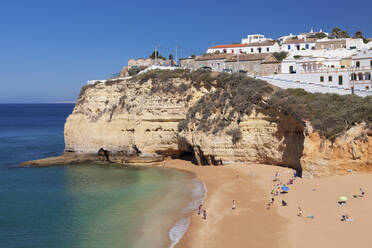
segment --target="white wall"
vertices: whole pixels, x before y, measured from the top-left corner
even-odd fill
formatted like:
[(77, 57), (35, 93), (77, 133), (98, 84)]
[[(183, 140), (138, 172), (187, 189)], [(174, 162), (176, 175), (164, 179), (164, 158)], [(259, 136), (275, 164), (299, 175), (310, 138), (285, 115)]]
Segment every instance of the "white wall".
[(356, 67), (356, 62), (359, 62), (361, 68), (370, 68), (372, 67), (371, 63), (372, 59), (372, 50), (369, 50), (366, 49), (359, 51), (356, 55), (352, 56), (352, 66), (355, 67)]
[[(297, 74), (276, 74), (278, 75), (262, 76), (248, 75), (266, 81), (271, 84), (284, 89), (293, 88), (301, 88), (309, 92), (314, 93), (318, 92), (321, 93), (333, 93), (342, 95), (351, 94), (351, 88), (340, 87), (336, 85), (326, 85), (316, 82), (304, 82), (297, 79)], [(372, 96), (372, 90), (369, 91), (357, 88), (355, 88), (354, 93), (355, 94), (363, 97), (368, 96)]]
[(362, 39), (356, 39), (348, 38), (350, 39), (346, 39), (346, 47), (347, 49), (351, 49), (351, 47), (355, 47), (355, 49), (359, 49), (358, 50), (363, 48), (366, 47), (366, 46), (363, 41)]
[[(232, 53), (236, 54), (240, 53), (240, 50), (245, 53), (249, 54), (266, 53), (280, 52), (280, 48), (279, 44), (275, 43), (274, 45), (270, 46), (246, 46), (230, 48), (209, 48), (207, 49), (207, 53), (214, 53), (217, 51), (221, 52), (219, 53), (223, 53), (224, 49), (226, 49), (226, 53), (230, 54)], [(259, 48), (261, 48), (261, 52), (260, 53)], [(253, 52), (252, 50), (253, 48)]]
[[(287, 51), (285, 52), (293, 51), (297, 51), (304, 49), (307, 50), (311, 50), (313, 46), (314, 47), (315, 47), (315, 43), (299, 43), (297, 44), (282, 44), (281, 49), (281, 51)], [(301, 46), (299, 50), (297, 49), (297, 45)], [(308, 48), (306, 48), (306, 45), (308, 45)], [(290, 47), (290, 48), (288, 47), (289, 45)]]

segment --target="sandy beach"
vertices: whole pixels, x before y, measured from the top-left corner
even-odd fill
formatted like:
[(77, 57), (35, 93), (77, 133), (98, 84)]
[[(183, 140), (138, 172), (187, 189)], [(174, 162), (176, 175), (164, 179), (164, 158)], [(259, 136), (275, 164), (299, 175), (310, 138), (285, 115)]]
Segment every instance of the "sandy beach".
[[(287, 183), (293, 175), (293, 170), (288, 168), (258, 164), (215, 166), (195, 166), (190, 162), (182, 160), (168, 160), (166, 166), (193, 172), (201, 180), (207, 185), (207, 197), (203, 205), (207, 212), (207, 220), (202, 219), (195, 211), (191, 217), (191, 222), (187, 231), (176, 247), (306, 247), (356, 247), (361, 248), (370, 247), (370, 234), (372, 230), (372, 200), (369, 196), (369, 192), (372, 192), (372, 174), (352, 174), (345, 176), (336, 176), (324, 178), (308, 179), (296, 178), (290, 188), (288, 193), (274, 196), (275, 200), (273, 205), (267, 210), (268, 204), (272, 197), (271, 191), (274, 184)], [(337, 205), (340, 196), (346, 196), (348, 199), (346, 204), (342, 206)], [(353, 198), (353, 194), (359, 194), (359, 187), (366, 193), (364, 197)], [(341, 221), (343, 214), (348, 214), (352, 221)], [(279, 172), (279, 182), (273, 182), (275, 172)], [(297, 216), (299, 205), (303, 210), (303, 216)], [(236, 210), (232, 209), (232, 200), (236, 200)], [(286, 202), (288, 206), (281, 206), (282, 199)]]

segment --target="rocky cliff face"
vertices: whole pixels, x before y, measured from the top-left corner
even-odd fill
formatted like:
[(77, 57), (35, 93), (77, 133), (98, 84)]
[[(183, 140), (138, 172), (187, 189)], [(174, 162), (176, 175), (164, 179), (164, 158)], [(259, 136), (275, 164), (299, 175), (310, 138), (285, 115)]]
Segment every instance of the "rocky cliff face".
[[(113, 152), (123, 152), (127, 154), (132, 154), (136, 148), (143, 154), (154, 154), (158, 153), (163, 154), (174, 155), (179, 154), (177, 138), (177, 128), (178, 122), (184, 119), (186, 114), (188, 104), (185, 92), (179, 93), (175, 91), (163, 92), (158, 92), (156, 86), (150, 81), (140, 85), (138, 82), (124, 81), (111, 83), (99, 83), (93, 86), (87, 87), (82, 91), (75, 108), (73, 112), (68, 118), (65, 125), (65, 135), (66, 151), (87, 152), (91, 153), (96, 152), (102, 147)], [(176, 85), (181, 84), (175, 80), (171, 82)]]
[(333, 142), (319, 136), (319, 134), (313, 131), (311, 126), (308, 122), (305, 133), (303, 156), (301, 158), (301, 165), (306, 177), (334, 175), (337, 174), (341, 175), (350, 173), (352, 171), (366, 172), (371, 171), (372, 163), (372, 132), (367, 130), (365, 124), (360, 124), (352, 128), (339, 137)]
[[(177, 156), (187, 153), (194, 155), (200, 165), (218, 165), (222, 164), (256, 162), (292, 167), (308, 176), (318, 176), (345, 173), (347, 169), (359, 170), (368, 168), (372, 163), (372, 142), (371, 135), (362, 124), (351, 129), (333, 142), (320, 138), (318, 134), (312, 130), (311, 125), (282, 114), (269, 108), (259, 109), (253, 104), (248, 110), (239, 108), (239, 103), (225, 97), (226, 93), (218, 90), (214, 83), (208, 84), (198, 83), (197, 88), (192, 79), (172, 78), (163, 82), (151, 79), (140, 82), (135, 80), (113, 81), (91, 85), (83, 88), (73, 112), (68, 118), (65, 125), (65, 150), (84, 153), (95, 153), (102, 147), (112, 152), (119, 152), (129, 155), (139, 151), (144, 155), (159, 154)], [(246, 95), (255, 96), (248, 92), (241, 92), (243, 99)]]

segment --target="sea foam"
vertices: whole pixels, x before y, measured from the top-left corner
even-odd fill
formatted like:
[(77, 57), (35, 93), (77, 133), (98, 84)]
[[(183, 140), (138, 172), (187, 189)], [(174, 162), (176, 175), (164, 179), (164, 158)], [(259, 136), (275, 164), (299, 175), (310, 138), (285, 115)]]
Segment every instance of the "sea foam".
[[(207, 190), (206, 186), (203, 182), (196, 179), (195, 178), (193, 182), (192, 193), (192, 200), (183, 210), (184, 213), (189, 213), (193, 211), (198, 208), (199, 205), (203, 203), (203, 202), (206, 197)], [(176, 222), (176, 224), (170, 229), (169, 233), (169, 237), (171, 241), (171, 243), (170, 248), (172, 248), (178, 243), (185, 233), (190, 223), (190, 219), (191, 218), (187, 217), (186, 218), (182, 218)]]

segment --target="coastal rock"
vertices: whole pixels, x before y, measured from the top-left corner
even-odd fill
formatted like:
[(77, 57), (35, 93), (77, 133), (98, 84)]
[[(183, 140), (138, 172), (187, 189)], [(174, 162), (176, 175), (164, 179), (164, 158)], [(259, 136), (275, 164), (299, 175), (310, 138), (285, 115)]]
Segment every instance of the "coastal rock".
[(320, 137), (319, 134), (313, 131), (309, 123), (307, 123), (307, 129), (305, 137), (303, 155), (301, 158), (301, 165), (303, 169), (305, 177), (322, 176), (326, 176), (338, 174), (339, 175), (347, 174), (351, 172), (364, 172), (371, 171), (372, 163), (372, 134), (367, 131), (364, 123), (353, 127), (340, 136), (336, 138), (334, 142)]
[[(311, 123), (299, 120), (269, 108), (259, 109), (252, 105), (252, 110), (248, 113), (237, 114), (231, 111), (231, 103), (224, 101), (223, 109), (213, 110), (206, 120), (196, 111), (194, 117), (190, 118), (190, 109), (196, 106), (204, 96), (217, 90), (214, 86), (200, 85), (196, 88), (190, 79), (180, 78), (172, 78), (162, 81), (151, 79), (142, 81), (134, 80), (127, 80), (100, 82), (83, 87), (73, 113), (68, 118), (65, 125), (65, 150), (81, 153), (96, 153), (101, 147), (113, 154), (120, 153), (124, 157), (139, 154), (144, 157), (149, 156), (171, 156), (176, 157), (186, 154), (192, 154), (199, 165), (216, 165), (246, 163), (254, 162), (278, 165), (293, 168), (306, 177), (345, 174), (350, 169), (357, 171), (368, 170), (372, 162), (372, 144), (371, 135), (365, 125), (359, 125), (352, 128), (333, 142), (319, 136), (311, 127)], [(207, 107), (216, 104), (220, 99), (212, 99), (207, 103)], [(220, 127), (220, 120), (226, 120), (226, 124)]]
[[(68, 118), (65, 125), (65, 137), (66, 151), (72, 151), (84, 153), (93, 153), (98, 151), (101, 147), (112, 152), (124, 152), (129, 155), (140, 152), (144, 155), (160, 154), (171, 155), (179, 155), (178, 142), (178, 130), (177, 126), (179, 122), (185, 118), (189, 103), (186, 100), (186, 93), (179, 94), (172, 88), (165, 92), (157, 92), (151, 81), (141, 84), (137, 82), (125, 81), (121, 81), (110, 84), (100, 83), (86, 88), (82, 92), (73, 112)], [(171, 84), (178, 85), (184, 82), (173, 80)]]

